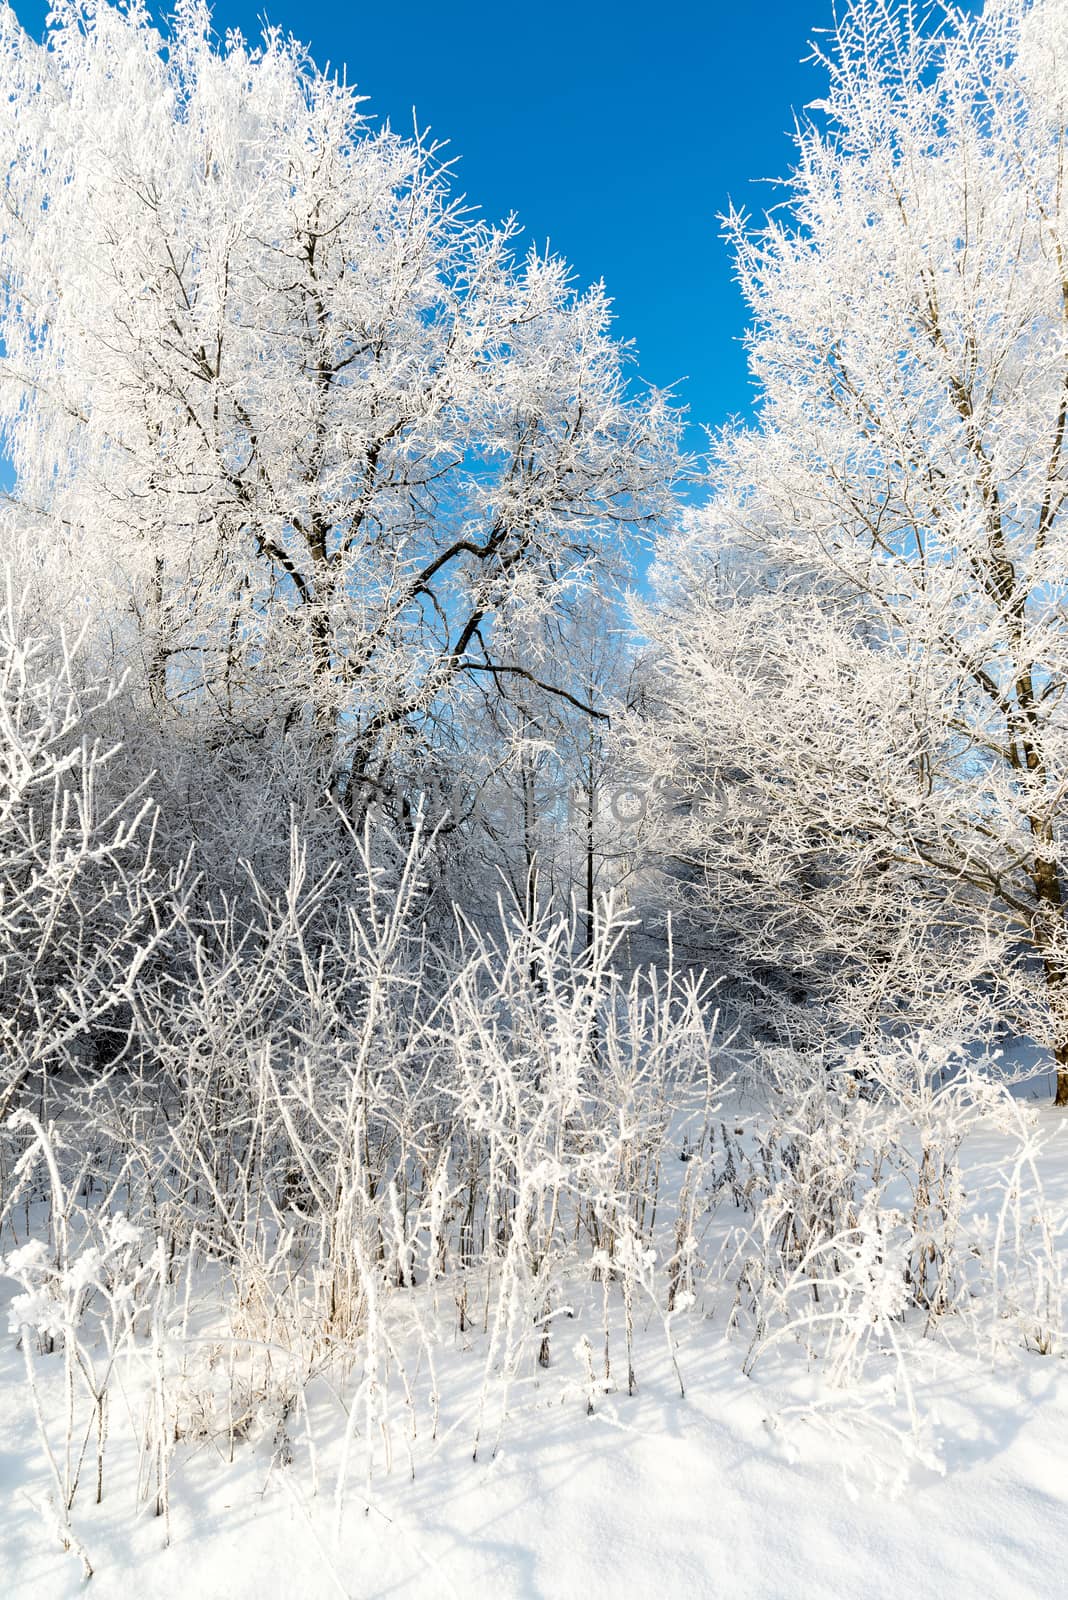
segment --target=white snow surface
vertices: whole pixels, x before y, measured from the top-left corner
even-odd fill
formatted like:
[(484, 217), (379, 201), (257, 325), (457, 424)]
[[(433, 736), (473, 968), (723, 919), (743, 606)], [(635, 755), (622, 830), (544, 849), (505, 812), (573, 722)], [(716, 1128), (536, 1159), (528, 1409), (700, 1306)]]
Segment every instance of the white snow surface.
[[(102, 1600), (191, 1600), (445, 1597), (698, 1597), (764, 1600), (833, 1597), (1031, 1600), (1068, 1594), (1068, 1368), (1063, 1358), (1019, 1350), (986, 1360), (955, 1345), (953, 1327), (911, 1336), (910, 1370), (924, 1427), (923, 1448), (911, 1445), (890, 1361), (872, 1368), (865, 1389), (833, 1390), (788, 1342), (744, 1377), (744, 1345), (699, 1304), (675, 1321), (686, 1396), (681, 1398), (660, 1323), (642, 1324), (636, 1345), (637, 1393), (605, 1392), (589, 1416), (575, 1346), (584, 1328), (597, 1340), (596, 1309), (588, 1286), (556, 1331), (552, 1366), (526, 1374), (512, 1386), (497, 1450), (498, 1416), (491, 1411), (477, 1460), (472, 1449), (482, 1371), (480, 1331), (444, 1337), (436, 1358), (442, 1408), (436, 1440), (416, 1434), (413, 1477), (399, 1436), (388, 1473), (379, 1459), (369, 1489), (354, 1457), (338, 1529), (334, 1493), (344, 1427), (344, 1410), (327, 1380), (313, 1383), (309, 1408), (319, 1490), (304, 1435), (294, 1427), (292, 1462), (279, 1465), (270, 1428), (236, 1443), (232, 1462), (226, 1438), (180, 1444), (173, 1464), (169, 1548), (161, 1521), (138, 1494), (137, 1448), (115, 1443), (102, 1505), (80, 1492), (71, 1520), (96, 1569), (89, 1583), (41, 1516), (48, 1481), (16, 1341), (5, 1335), (0, 1363), (0, 1594), (7, 1600), (50, 1600), (87, 1593)], [(1068, 1203), (1068, 1163), (1057, 1153), (1042, 1176), (1056, 1205)], [(60, 1356), (39, 1359), (46, 1390), (63, 1382)], [(998, 1156), (994, 1133), (980, 1141), (976, 1162)]]

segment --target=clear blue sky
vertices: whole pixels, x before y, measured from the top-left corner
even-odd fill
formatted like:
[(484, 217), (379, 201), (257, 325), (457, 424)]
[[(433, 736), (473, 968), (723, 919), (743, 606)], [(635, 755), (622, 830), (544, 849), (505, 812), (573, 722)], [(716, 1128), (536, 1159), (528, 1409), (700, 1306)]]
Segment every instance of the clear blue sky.
[[(392, 5), (337, 5), (325, 0), (269, 0), (269, 16), (310, 43), (317, 60), (344, 61), (374, 111), (402, 129), (411, 125), (412, 107), (459, 159), (456, 179), (485, 213), (494, 219), (514, 209), (532, 240), (549, 242), (571, 262), (581, 283), (603, 278), (616, 306), (619, 331), (638, 345), (641, 374), (659, 385), (677, 383), (695, 421), (716, 423), (749, 406), (749, 388), (740, 338), (745, 316), (716, 219), (730, 197), (751, 207), (767, 205), (772, 191), (755, 180), (784, 174), (790, 163), (791, 108), (817, 97), (824, 85), (814, 66), (801, 66), (814, 25), (828, 23), (832, 0), (735, 0), (670, 0), (661, 5), (599, 0), (540, 0), (534, 5), (465, 0), (449, 5), (403, 0)], [(230, 0), (215, 13), (247, 30), (262, 9)]]
[[(758, 180), (784, 175), (791, 163), (791, 116), (825, 87), (818, 68), (801, 64), (814, 30), (830, 20), (831, 0), (673, 1), (660, 5), (598, 0), (540, 0), (532, 6), (473, 0), (444, 5), (417, 0), (347, 5), (321, 0), (217, 0), (214, 16), (219, 32), (235, 25), (254, 38), (264, 15), (310, 44), (317, 61), (348, 64), (349, 77), (369, 98), (367, 111), (409, 129), (413, 109), (459, 159), (456, 178), (472, 201), (493, 219), (514, 210), (537, 243), (547, 240), (570, 260), (581, 283), (603, 278), (616, 304), (619, 331), (638, 344), (641, 374), (659, 385), (676, 383), (696, 422), (719, 423), (748, 408), (750, 391), (740, 344), (745, 315), (716, 219), (731, 197), (754, 211), (774, 202), (774, 191)], [(22, 23), (40, 36), (47, 7), (42, 0), (14, 0)]]

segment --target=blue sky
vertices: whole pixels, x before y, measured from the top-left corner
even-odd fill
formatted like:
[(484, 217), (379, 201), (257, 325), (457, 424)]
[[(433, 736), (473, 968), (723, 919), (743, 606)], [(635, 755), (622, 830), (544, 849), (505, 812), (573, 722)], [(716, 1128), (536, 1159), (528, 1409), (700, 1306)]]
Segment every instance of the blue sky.
[[(776, 192), (760, 180), (784, 175), (790, 165), (792, 112), (822, 93), (820, 70), (800, 64), (815, 28), (828, 25), (832, 0), (767, 0), (760, 4), (672, 0), (660, 6), (585, 0), (540, 0), (536, 6), (501, 5), (487, 0), (461, 0), (449, 6), (406, 0), (390, 5), (338, 5), (325, 0), (217, 0), (214, 23), (257, 36), (264, 15), (309, 43), (318, 62), (347, 63), (350, 77), (370, 99), (366, 110), (407, 130), (413, 109), (458, 158), (457, 182), (488, 217), (517, 212), (530, 238), (564, 253), (583, 284), (603, 277), (616, 303), (619, 332), (638, 344), (641, 374), (659, 385), (676, 384), (695, 421), (716, 424), (748, 408), (750, 394), (740, 336), (746, 320), (716, 219), (731, 197), (754, 211), (774, 202)], [(41, 0), (14, 0), (21, 21), (40, 35), (46, 8)]]
[[(495, 218), (515, 209), (531, 240), (549, 242), (571, 262), (581, 283), (603, 278), (615, 301), (620, 332), (638, 343), (641, 374), (657, 384), (677, 383), (696, 421), (717, 423), (749, 406), (749, 387), (741, 345), (744, 311), (716, 219), (730, 196), (752, 207), (768, 204), (772, 191), (753, 180), (784, 173), (790, 162), (791, 108), (817, 97), (823, 82), (814, 66), (801, 67), (813, 23), (827, 24), (831, 0), (778, 0), (757, 4), (670, 0), (663, 5), (577, 0), (540, 0), (533, 7), (464, 0), (450, 6), (407, 0), (393, 6), (340, 6), (319, 0), (271, 0), (269, 16), (310, 42), (317, 60), (344, 61), (374, 111), (402, 129), (411, 125), (412, 107), (459, 159), (456, 180), (485, 213)], [(258, 8), (232, 3), (216, 11), (249, 31)]]

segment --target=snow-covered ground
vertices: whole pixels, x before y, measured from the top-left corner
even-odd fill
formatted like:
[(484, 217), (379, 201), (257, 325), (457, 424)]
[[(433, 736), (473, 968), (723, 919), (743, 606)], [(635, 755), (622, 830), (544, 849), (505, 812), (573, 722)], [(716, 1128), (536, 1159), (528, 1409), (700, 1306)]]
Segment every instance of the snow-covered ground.
[[(640, 1319), (634, 1354), (639, 1387), (597, 1394), (591, 1415), (579, 1341), (600, 1339), (597, 1291), (587, 1283), (556, 1324), (551, 1366), (520, 1373), (506, 1396), (492, 1388), (478, 1459), (472, 1459), (486, 1344), (481, 1330), (442, 1338), (434, 1361), (441, 1406), (436, 1439), (430, 1436), (427, 1372), (410, 1372), (416, 1418), (410, 1474), (403, 1403), (393, 1410), (391, 1471), (380, 1439), (368, 1488), (362, 1439), (351, 1448), (339, 1519), (336, 1492), (345, 1428), (343, 1399), (325, 1378), (311, 1381), (307, 1421), (292, 1421), (285, 1452), (270, 1417), (260, 1419), (232, 1448), (225, 1433), (179, 1443), (171, 1465), (170, 1547), (144, 1483), (135, 1430), (113, 1408), (104, 1501), (80, 1490), (71, 1520), (96, 1569), (88, 1591), (100, 1597), (379, 1597), (741, 1596), (759, 1600), (828, 1596), (1030, 1599), (1068, 1593), (1063, 1561), (1068, 1533), (1068, 1368), (1062, 1358), (1010, 1347), (985, 1357), (951, 1316), (924, 1339), (920, 1324), (905, 1331), (918, 1428), (910, 1428), (896, 1360), (876, 1355), (858, 1388), (833, 1389), (788, 1340), (742, 1375), (745, 1344), (702, 1302), (673, 1321), (686, 1397), (681, 1396), (660, 1318)], [(80, 1567), (41, 1518), (49, 1486), (19, 1352), (7, 1336), (0, 1366), (0, 1596), (59, 1598), (84, 1591)], [(969, 1213), (984, 1208), (986, 1175), (999, 1163), (1001, 1135), (992, 1130), (972, 1140), (967, 1160)], [(1046, 1146), (1042, 1176), (1051, 1209), (1068, 1216), (1068, 1127)], [(48, 1413), (62, 1404), (62, 1359), (57, 1354), (38, 1360)], [(1055, 1130), (1058, 1114), (1049, 1110), (1039, 1120)]]
[[(1033, 1356), (993, 1373), (933, 1345), (920, 1401), (936, 1409), (944, 1475), (915, 1465), (895, 1488), (896, 1467), (884, 1445), (859, 1437), (845, 1441), (801, 1419), (786, 1426), (777, 1418), (813, 1394), (804, 1371), (750, 1380), (740, 1376), (737, 1352), (703, 1329), (687, 1349), (688, 1398), (680, 1400), (662, 1363), (633, 1397), (611, 1396), (588, 1418), (578, 1397), (551, 1378), (517, 1404), (509, 1436), (493, 1459), (472, 1462), (469, 1438), (455, 1436), (418, 1463), (414, 1483), (400, 1470), (373, 1485), (369, 1514), (355, 1485), (336, 1541), (330, 1489), (313, 1498), (300, 1454), (289, 1469), (270, 1471), (270, 1450), (246, 1446), (231, 1466), (207, 1449), (183, 1466), (173, 1491), (171, 1547), (164, 1550), (161, 1523), (143, 1510), (135, 1519), (132, 1480), (101, 1514), (82, 1514), (81, 1533), (98, 1567), (88, 1589), (97, 1596), (210, 1597), (426, 1596), (605, 1597), (631, 1596), (799, 1597), (1054, 1597), (1063, 1592), (1068, 1513), (1068, 1375), (1062, 1363)], [(83, 1592), (79, 1568), (42, 1530), (27, 1498), (43, 1490), (29, 1409), (21, 1405), (11, 1358), (5, 1365), (0, 1592), (9, 1597), (60, 1597)]]

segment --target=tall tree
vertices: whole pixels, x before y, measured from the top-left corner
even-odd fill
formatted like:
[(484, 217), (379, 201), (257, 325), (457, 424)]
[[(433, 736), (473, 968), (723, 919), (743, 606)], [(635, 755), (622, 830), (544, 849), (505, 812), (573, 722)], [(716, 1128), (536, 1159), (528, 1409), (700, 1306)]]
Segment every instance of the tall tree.
[[(844, 11), (823, 61), (830, 89), (797, 136), (798, 159), (785, 206), (756, 229), (735, 213), (727, 221), (752, 322), (747, 344), (760, 395), (758, 425), (721, 439), (714, 506), (693, 538), (706, 567), (725, 548), (750, 551), (756, 569), (731, 602), (678, 598), (655, 624), (673, 661), (668, 694), (680, 730), (696, 697), (718, 693), (728, 710), (695, 766), (679, 734), (678, 784), (758, 781), (784, 852), (780, 873), (836, 926), (873, 939), (891, 995), (895, 939), (917, 952), (901, 910), (912, 904), (929, 935), (938, 931), (940, 903), (993, 984), (1012, 990), (1004, 1005), (1051, 1046), (1058, 1069), (1058, 1103), (1068, 1103), (1068, 930), (1066, 896), (1068, 613), (1068, 11), (1052, 0), (995, 0), (976, 16), (952, 8), (933, 33), (891, 0), (857, 0)], [(720, 806), (713, 827), (733, 842), (733, 882), (741, 885), (758, 855)], [(772, 896), (765, 915), (765, 942), (775, 947), (778, 909)]]
[(302, 741), (318, 778), (355, 804), (392, 794), (412, 746), (433, 745), (435, 720), (475, 677), (503, 688), (525, 672), (513, 653), (517, 621), (562, 611), (624, 529), (651, 524), (669, 507), (677, 462), (677, 417), (658, 394), (633, 398), (603, 288), (576, 295), (563, 262), (534, 252), (515, 257), (515, 223), (487, 227), (452, 196), (447, 172), (425, 140), (370, 129), (351, 88), (318, 70), (295, 42), (270, 29), (257, 49), (232, 32), (217, 44), (203, 4), (181, 0), (161, 33), (143, 7), (58, 1), (43, 45), (30, 39), (6, 4), (0, 12), (0, 112), (6, 201), (0, 228), (3, 439), (16, 467), (19, 512), (50, 542), (57, 526), (90, 585), (111, 598), (108, 620), (156, 718), (211, 724), (214, 738)]

